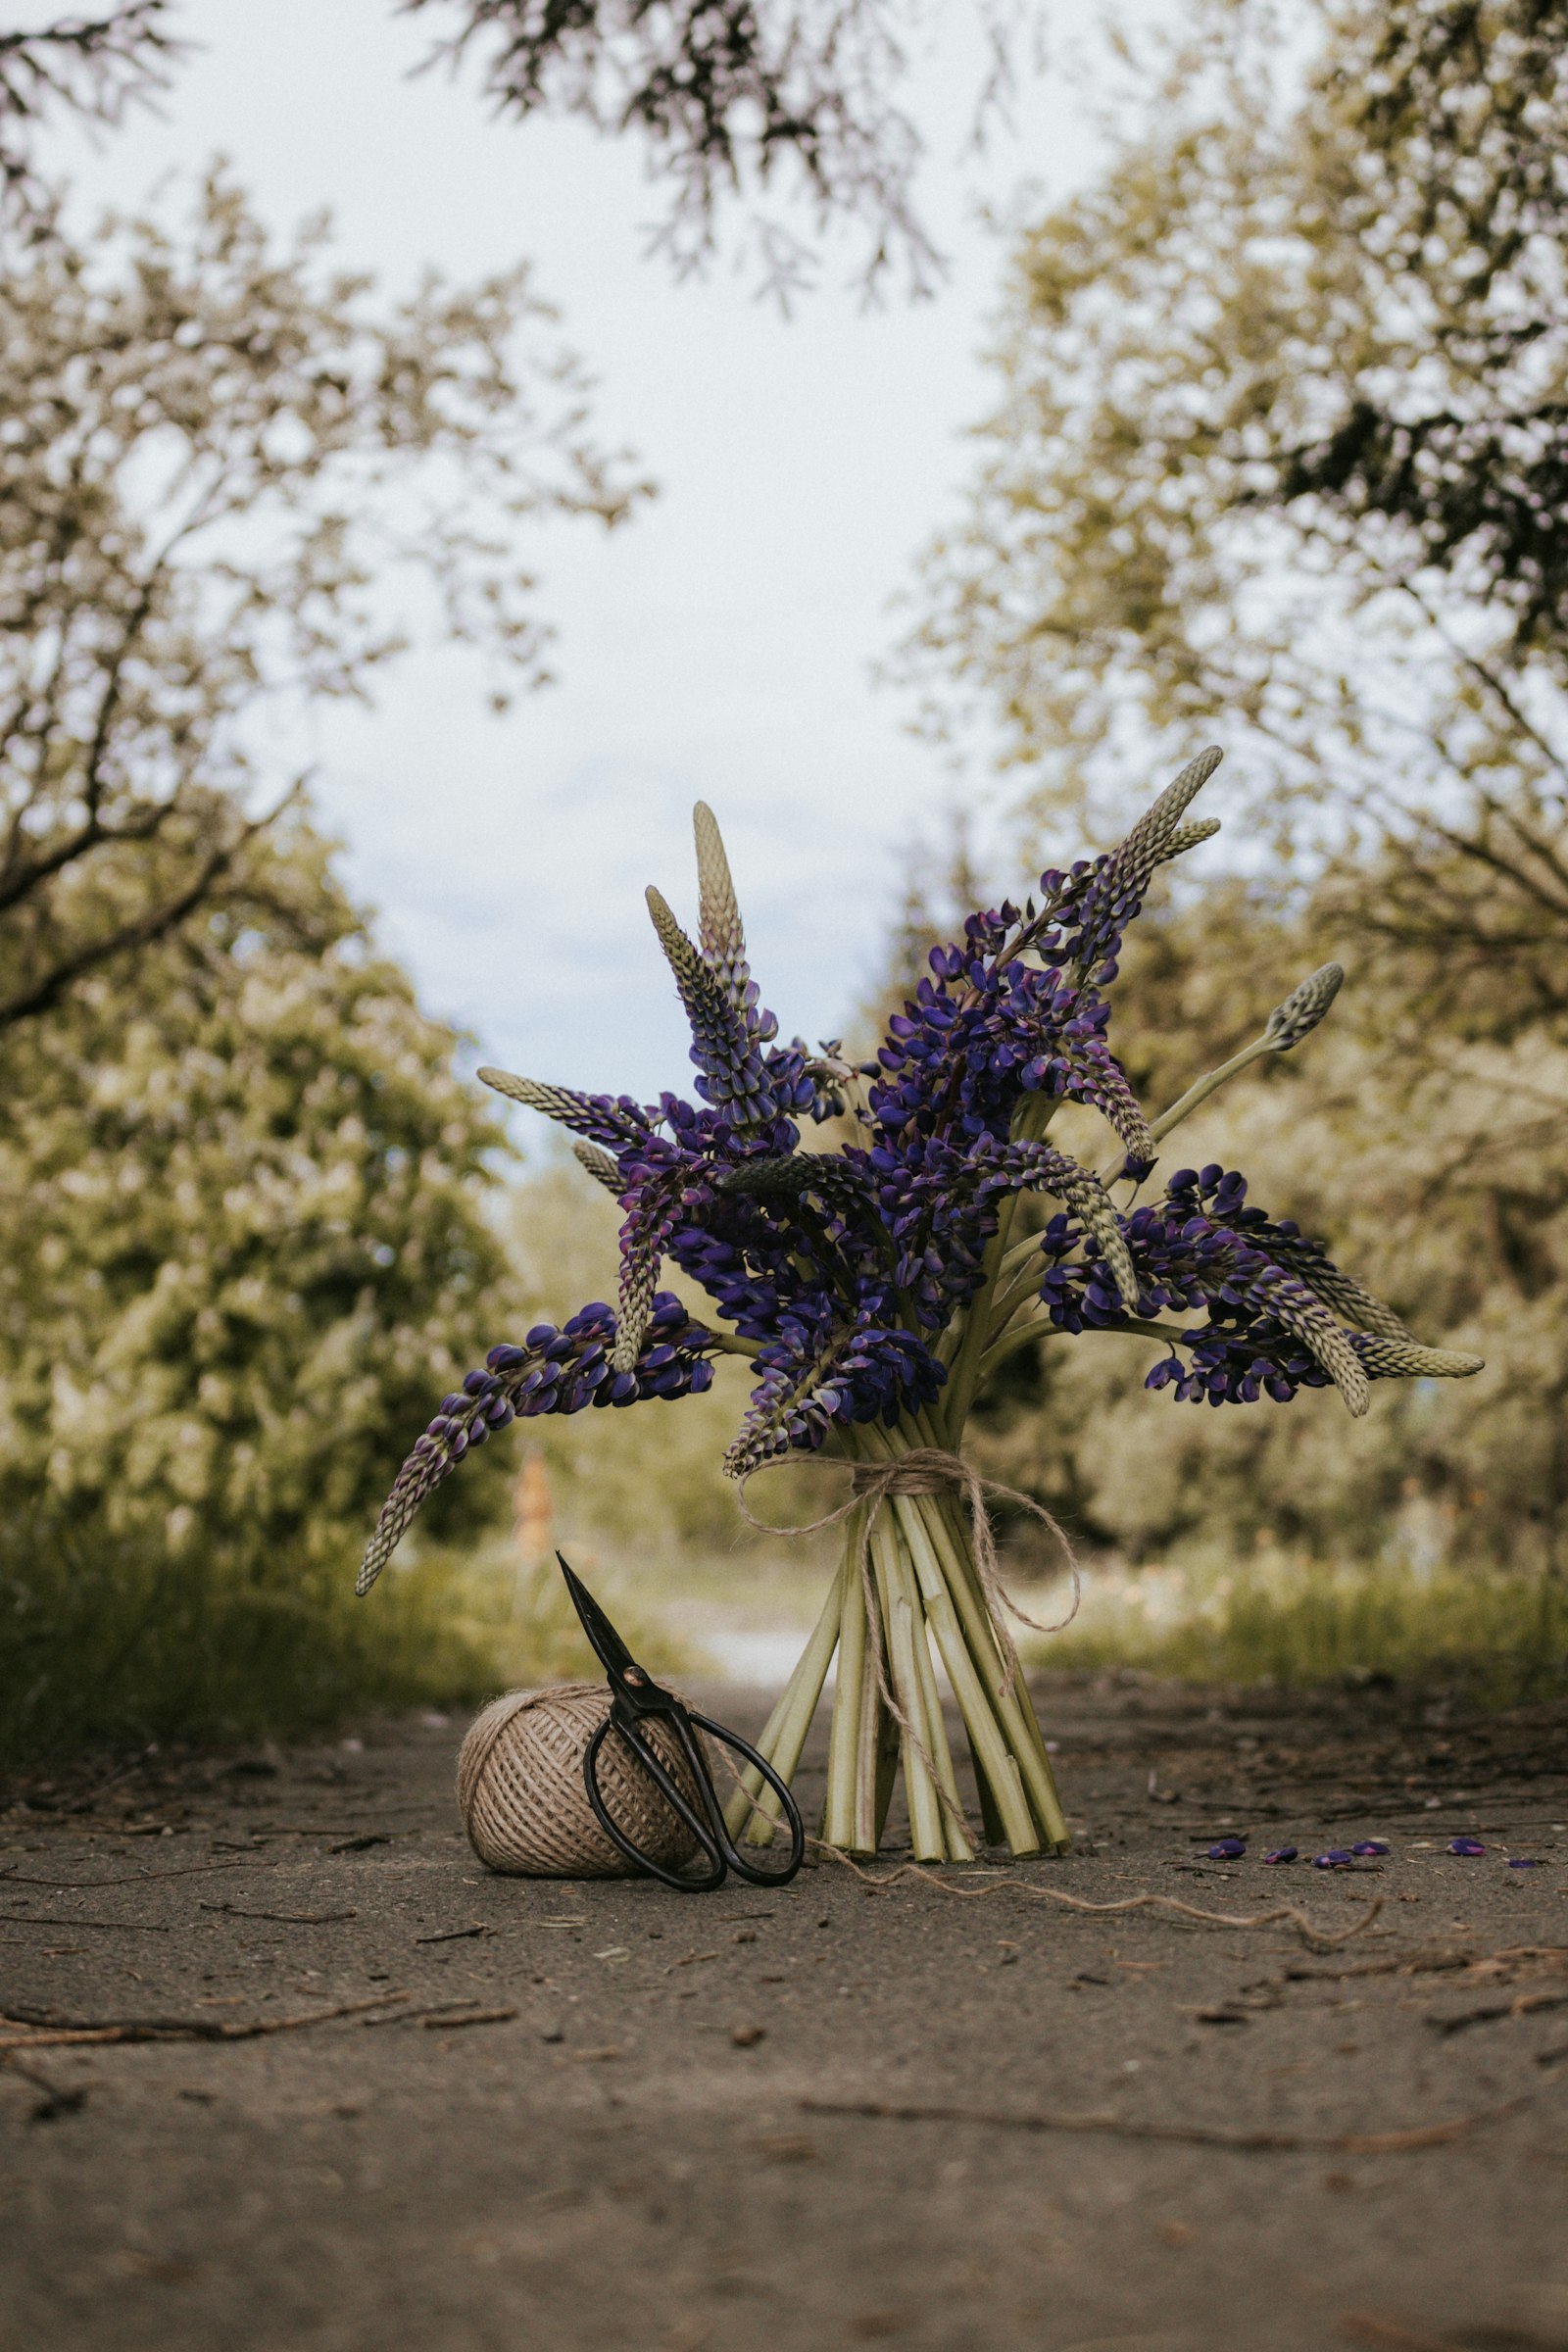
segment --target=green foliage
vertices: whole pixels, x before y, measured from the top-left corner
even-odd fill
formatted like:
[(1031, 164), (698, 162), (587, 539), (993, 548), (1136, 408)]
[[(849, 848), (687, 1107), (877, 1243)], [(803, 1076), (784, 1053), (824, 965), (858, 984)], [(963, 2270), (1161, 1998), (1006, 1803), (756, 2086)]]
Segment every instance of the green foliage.
[(1104, 1575), (1092, 1581), (1078, 1620), (1046, 1642), (1030, 1637), (1030, 1664), (1058, 1670), (1122, 1665), (1195, 1681), (1270, 1682), (1285, 1688), (1376, 1677), (1406, 1683), (1454, 1685), (1470, 1701), (1500, 1706), (1559, 1697), (1568, 1684), (1568, 1592), (1556, 1579), (1514, 1575), (1482, 1576), (1462, 1567), (1426, 1573), (1397, 1558), (1374, 1564), (1329, 1565), (1275, 1549), (1241, 1559), (1231, 1552), (1195, 1554), (1167, 1570)]
[(1221, 792), (1278, 863), (1277, 887), (1221, 872), (1210, 855), (1162, 915), (1146, 915), (1119, 981), (1134, 1085), (1157, 1112), (1188, 1078), (1195, 1037), (1217, 1064), (1252, 1034), (1282, 981), (1330, 956), (1350, 976), (1331, 1022), (1298, 1056), (1255, 1070), (1203, 1107), (1162, 1156), (1246, 1166), (1260, 1205), (1298, 1217), (1427, 1335), (1489, 1360), (1475, 1385), (1381, 1393), (1366, 1422), (1347, 1431), (1314, 1399), (1222, 1415), (1148, 1410), (1145, 1348), (1041, 1351), (993, 1401), (986, 1459), (1141, 1559), (1204, 1530), (1241, 1547), (1273, 1534), (1322, 1559), (1372, 1560), (1408, 1504), (1438, 1511), (1453, 1558), (1568, 1565), (1568, 724), (1561, 692), (1567, 640), (1543, 531), (1559, 516), (1557, 385), (1564, 335), (1559, 220), (1560, 10), (1320, 4), (1305, 77), (1269, 0), (1198, 0), (1164, 80), (1149, 80), (1104, 177), (1022, 230), (1012, 259), (996, 360), (1000, 391), (961, 525), (931, 555), (927, 618), (909, 653), (944, 725), (979, 695), (1033, 774), (1024, 818), (1030, 848), (1054, 859), (1069, 808), (1111, 826), (1155, 736), (1225, 742)]
[(483, 1697), (497, 1688), (507, 1626), (503, 1595), (488, 1593), (466, 1561), (430, 1561), (421, 1577), (396, 1579), (377, 1613), (358, 1607), (341, 1566), (252, 1548), (171, 1547), (152, 1530), (116, 1534), (99, 1514), (74, 1519), (49, 1510), (6, 1514), (0, 1583), (0, 1668), (8, 1697), (0, 1718), (0, 1769), (21, 1767), (54, 1754), (110, 1752), (149, 1740), (220, 1744), (254, 1736), (303, 1734), (329, 1726), (352, 1708), (397, 1707)]
[(301, 950), (285, 925), (238, 928), (215, 915), (200, 953), (172, 948), (138, 960), (133, 985), (85, 982), (61, 1015), (13, 1034), (5, 1055), (7, 1093), (29, 1109), (0, 1140), (0, 1310), (8, 1340), (0, 1436), (0, 1494), (43, 1491), (63, 1513), (99, 1515), (114, 1532), (159, 1528), (172, 1546), (283, 1548), (302, 1561), (335, 1557), (396, 1461), (402, 1432), (464, 1368), (503, 1286), (504, 1258), (479, 1210), (487, 1158), (501, 1134), (450, 1071), (451, 1035), (419, 1014), (405, 976), (378, 956), (332, 878), (323, 846), (300, 823), (267, 852), (269, 888), (288, 887), (310, 907), (315, 941)]
[[(419, 1014), (405, 975), (381, 958), (332, 877), (325, 848), (300, 820), (250, 855), (266, 865), (255, 881), (311, 925), (303, 947), (291, 918), (266, 924), (211, 913), (201, 936), (145, 953), (118, 983), (93, 976), (50, 1018), (12, 1030), (0, 1057), (7, 1097), (28, 1110), (0, 1134), (0, 1525), (6, 1529), (0, 1677), (39, 1740), (58, 1738), (91, 1701), (105, 1737), (119, 1724), (199, 1722), (298, 1721), (364, 1694), (471, 1681), (479, 1648), (461, 1628), (435, 1642), (421, 1601), (389, 1617), (384, 1633), (354, 1630), (351, 1563), (413, 1428), (479, 1351), (512, 1296), (504, 1254), (482, 1210), (499, 1131), (450, 1070), (452, 1036)], [(432, 1522), (435, 1534), (480, 1523), (499, 1508), (499, 1476), (480, 1465)], [(197, 1646), (182, 1668), (183, 1627)]]

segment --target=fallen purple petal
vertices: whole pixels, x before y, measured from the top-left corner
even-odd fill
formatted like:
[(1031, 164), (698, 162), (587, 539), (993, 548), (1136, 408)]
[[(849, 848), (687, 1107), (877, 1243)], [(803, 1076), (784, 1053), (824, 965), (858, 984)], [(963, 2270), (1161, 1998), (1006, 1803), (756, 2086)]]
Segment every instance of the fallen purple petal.
[(1461, 1837), (1451, 1839), (1446, 1850), (1451, 1854), (1462, 1857), (1478, 1857), (1484, 1855), (1487, 1850), (1483, 1842), (1473, 1838)]
[(1313, 1866), (1320, 1869), (1329, 1869), (1348, 1866), (1353, 1859), (1349, 1849), (1335, 1848), (1313, 1857)]
[(1544, 1866), (1540, 1860), (1533, 1858), (1513, 1857), (1508, 1860), (1508, 1868), (1522, 1870), (1529, 1870), (1539, 1868)]
[(1246, 1851), (1245, 1841), (1236, 1838), (1226, 1838), (1207, 1848), (1207, 1858), (1214, 1860), (1234, 1859), (1242, 1857)]
[(1356, 1843), (1350, 1850), (1355, 1857), (1383, 1856), (1389, 1854), (1390, 1848), (1387, 1842), (1375, 1839), (1370, 1839)]
[(1267, 1865), (1280, 1865), (1292, 1863), (1298, 1858), (1298, 1849), (1294, 1846), (1288, 1846), (1273, 1850), (1261, 1857), (1262, 1862)]

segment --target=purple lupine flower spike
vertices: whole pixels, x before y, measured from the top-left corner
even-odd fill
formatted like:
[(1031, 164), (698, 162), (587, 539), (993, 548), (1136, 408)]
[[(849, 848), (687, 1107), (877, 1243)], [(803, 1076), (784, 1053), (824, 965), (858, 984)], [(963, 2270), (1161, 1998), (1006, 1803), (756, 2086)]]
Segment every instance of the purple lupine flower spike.
[[(1217, 1165), (1176, 1170), (1159, 1196), (1124, 1212), (1086, 1167), (1039, 1139), (1056, 1102), (1094, 1106), (1121, 1139), (1127, 1172), (1140, 1181), (1153, 1162), (1153, 1137), (1106, 1038), (1119, 947), (1158, 866), (1213, 831), (1184, 813), (1219, 760), (1211, 751), (1188, 765), (1111, 854), (1041, 875), (1039, 898), (973, 911), (956, 938), (940, 943), (871, 1063), (849, 1063), (838, 1045), (782, 1044), (753, 981), (727, 858), (710, 809), (695, 811), (700, 910), (695, 944), (656, 891), (649, 905), (692, 1027), (697, 1102), (666, 1093), (653, 1106), (482, 1069), (484, 1082), (569, 1129), (581, 1163), (624, 1207), (618, 1307), (593, 1301), (562, 1327), (540, 1324), (449, 1393), (398, 1474), (360, 1573), (366, 1591), (419, 1506), (470, 1451), (518, 1418), (699, 1393), (710, 1384), (714, 1351), (735, 1347), (756, 1357), (756, 1388), (726, 1466), (737, 1476), (782, 1449), (813, 1449), (857, 1422), (895, 1422), (940, 1398), (954, 1354), (949, 1327), (979, 1296), (1008, 1197), (1027, 1190), (1059, 1203), (1035, 1244), (1040, 1328), (1146, 1330), (1159, 1316), (1172, 1345), (1146, 1384), (1208, 1406), (1277, 1400), (1334, 1383), (1356, 1412), (1375, 1378), (1468, 1375), (1480, 1359), (1419, 1347), (1397, 1317), (1334, 1265), (1319, 1244), (1248, 1202), (1246, 1179)], [(1289, 1051), (1323, 1017), (1343, 975), (1327, 965), (1289, 997), (1267, 1025), (1270, 1050)], [(666, 1258), (712, 1300), (712, 1329), (656, 1287)], [(834, 1152), (802, 1152), (799, 1121), (848, 1119), (852, 1139)]]

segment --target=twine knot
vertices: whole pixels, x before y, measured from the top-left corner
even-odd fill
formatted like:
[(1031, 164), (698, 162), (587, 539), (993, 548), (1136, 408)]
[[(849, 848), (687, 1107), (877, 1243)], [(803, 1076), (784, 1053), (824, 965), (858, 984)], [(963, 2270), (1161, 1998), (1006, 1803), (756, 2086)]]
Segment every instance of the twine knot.
[[(1068, 1537), (1051, 1512), (1032, 1496), (980, 1473), (957, 1453), (941, 1447), (915, 1447), (884, 1463), (849, 1462), (852, 1490), (848, 1503), (800, 1527), (778, 1527), (755, 1518), (747, 1503), (744, 1490), (754, 1472), (741, 1481), (738, 1498), (743, 1515), (759, 1531), (795, 1538), (817, 1532), (863, 1508), (858, 1544), (859, 1568), (881, 1694), (896, 1720), (907, 1731), (906, 1719), (888, 1687), (871, 1566), (871, 1531), (883, 1506), (899, 1497), (928, 1497), (949, 1493), (961, 1494), (970, 1514), (973, 1562), (1004, 1668), (998, 1695), (1021, 1670), (1006, 1616), (1043, 1633), (1061, 1631), (1076, 1617), (1081, 1598), (1081, 1570)], [(1020, 1608), (1003, 1583), (987, 1504), (988, 1495), (1014, 1502), (1045, 1525), (1058, 1544), (1070, 1575), (1074, 1596), (1066, 1617), (1045, 1625)], [(792, 1457), (782, 1455), (760, 1469), (787, 1464)]]
[[(857, 1552), (871, 1659), (882, 1703), (926, 1767), (945, 1811), (955, 1808), (925, 1742), (891, 1684), (872, 1562), (872, 1530), (883, 1507), (902, 1498), (925, 1498), (952, 1493), (961, 1494), (970, 1511), (972, 1559), (1000, 1661), (999, 1698), (1022, 1676), (1016, 1648), (1004, 1614), (1044, 1633), (1062, 1630), (1076, 1616), (1082, 1592), (1079, 1565), (1067, 1536), (1050, 1511), (1033, 1497), (983, 1475), (956, 1453), (941, 1447), (913, 1447), (884, 1463), (841, 1462), (851, 1473), (851, 1498), (835, 1510), (800, 1527), (777, 1527), (755, 1518), (746, 1501), (745, 1488), (752, 1473), (741, 1480), (738, 1498), (743, 1515), (759, 1531), (795, 1538), (817, 1532), (857, 1512), (860, 1513)], [(1066, 1616), (1054, 1624), (1045, 1625), (1024, 1613), (1003, 1584), (987, 1506), (987, 1495), (1012, 1500), (1043, 1523), (1058, 1543), (1070, 1572), (1074, 1596)], [(783, 1455), (759, 1469), (806, 1457)]]

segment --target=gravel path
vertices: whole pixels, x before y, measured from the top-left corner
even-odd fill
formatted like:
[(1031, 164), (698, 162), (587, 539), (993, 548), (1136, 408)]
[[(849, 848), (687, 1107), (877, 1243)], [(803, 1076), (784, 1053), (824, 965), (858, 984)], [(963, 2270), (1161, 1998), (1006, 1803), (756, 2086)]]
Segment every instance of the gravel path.
[[(1568, 2348), (1568, 1714), (1546, 1710), (1480, 1721), (1397, 1694), (1177, 1691), (1130, 1678), (1055, 1679), (1040, 1690), (1082, 1849), (1065, 1861), (944, 1875), (963, 1889), (1021, 1879), (969, 1901), (909, 1876), (877, 1889), (827, 1862), (775, 1897), (743, 1887), (693, 1900), (643, 1884), (498, 1881), (476, 1866), (458, 1832), (449, 1786), (461, 1723), (368, 1726), (361, 1742), (220, 1761), (153, 1758), (108, 1787), (63, 1776), (0, 1818), (0, 2339), (10, 2352), (811, 2352), (880, 2340), (928, 2352), (1317, 2352), (1321, 2346)], [(1319, 1928), (1212, 1926), (1163, 1910), (1077, 1912), (1042, 1891), (1106, 1904), (1147, 1891), (1243, 1918), (1294, 1903)], [(1376, 1837), (1392, 1851), (1349, 1871), (1315, 1872), (1305, 1857)], [(761, 1717), (758, 1693), (693, 1692), (744, 1730)], [(1208, 1844), (1241, 1835), (1245, 1857), (1210, 1863)], [(1264, 1869), (1261, 1853), (1289, 1841), (1304, 1860)], [(1461, 1834), (1489, 1849), (1467, 1860), (1445, 1850)]]

